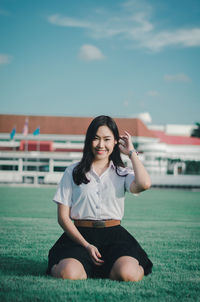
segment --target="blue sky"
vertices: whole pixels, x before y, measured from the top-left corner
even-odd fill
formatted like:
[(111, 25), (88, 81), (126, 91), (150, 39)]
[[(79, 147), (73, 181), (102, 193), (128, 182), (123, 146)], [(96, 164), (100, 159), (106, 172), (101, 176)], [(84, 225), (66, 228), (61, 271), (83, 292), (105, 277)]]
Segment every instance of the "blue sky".
[(148, 113), (152, 119), (152, 124), (192, 124), (200, 120), (200, 0), (147, 0), (129, 0), (125, 1), (113, 0), (41, 0), (0, 0), (0, 100), (1, 108), (0, 113), (43, 115), (90, 116), (104, 114), (115, 117), (135, 117), (142, 113)]

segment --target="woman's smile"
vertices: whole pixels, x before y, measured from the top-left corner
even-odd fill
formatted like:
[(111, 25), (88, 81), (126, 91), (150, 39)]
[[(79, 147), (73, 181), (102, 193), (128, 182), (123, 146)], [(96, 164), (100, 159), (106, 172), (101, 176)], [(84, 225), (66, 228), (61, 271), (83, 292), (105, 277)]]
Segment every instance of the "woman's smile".
[(102, 154), (108, 150), (104, 150), (96, 149), (96, 151), (98, 154)]
[(116, 143), (114, 136), (111, 130), (106, 126), (100, 126), (98, 129), (96, 134), (92, 142), (92, 149), (93, 153), (97, 160), (98, 159), (105, 159), (106, 157), (108, 160), (110, 155), (113, 151), (114, 147)]

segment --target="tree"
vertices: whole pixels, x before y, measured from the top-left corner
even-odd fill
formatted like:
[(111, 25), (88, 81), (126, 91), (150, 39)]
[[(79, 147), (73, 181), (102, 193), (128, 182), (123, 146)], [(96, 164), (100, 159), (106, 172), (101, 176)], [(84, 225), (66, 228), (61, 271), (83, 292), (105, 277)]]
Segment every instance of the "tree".
[(194, 137), (200, 138), (200, 123), (197, 122), (195, 123), (197, 127), (192, 130), (191, 136)]

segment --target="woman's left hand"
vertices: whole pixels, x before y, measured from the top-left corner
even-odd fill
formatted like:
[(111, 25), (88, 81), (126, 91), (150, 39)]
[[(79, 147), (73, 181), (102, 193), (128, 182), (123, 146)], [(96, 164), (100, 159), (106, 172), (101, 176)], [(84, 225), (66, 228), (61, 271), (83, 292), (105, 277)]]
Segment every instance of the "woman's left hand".
[(124, 131), (125, 134), (121, 136), (120, 135), (119, 144), (119, 148), (122, 153), (126, 155), (129, 155), (129, 152), (134, 149), (132, 142), (131, 135), (126, 131)]

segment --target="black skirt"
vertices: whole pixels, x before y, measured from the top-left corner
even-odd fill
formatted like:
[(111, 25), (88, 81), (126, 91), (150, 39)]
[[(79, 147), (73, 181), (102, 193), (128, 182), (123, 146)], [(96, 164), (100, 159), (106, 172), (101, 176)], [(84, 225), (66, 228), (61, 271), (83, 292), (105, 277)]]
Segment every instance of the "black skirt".
[(100, 266), (96, 266), (92, 261), (87, 250), (82, 246), (72, 240), (68, 237), (66, 233), (63, 233), (50, 250), (48, 257), (48, 263), (47, 274), (51, 274), (51, 269), (54, 264), (58, 264), (60, 260), (67, 258), (74, 258), (81, 262), (86, 272), (88, 278), (108, 278), (113, 265), (118, 258), (122, 256), (130, 256), (136, 258), (144, 270), (144, 274), (147, 275), (151, 273), (153, 264), (146, 253), (142, 248), (135, 238), (125, 229), (120, 225), (111, 227), (103, 228), (99, 228), (77, 227), (79, 231), (86, 240), (91, 244), (97, 247), (104, 261), (104, 264)]

